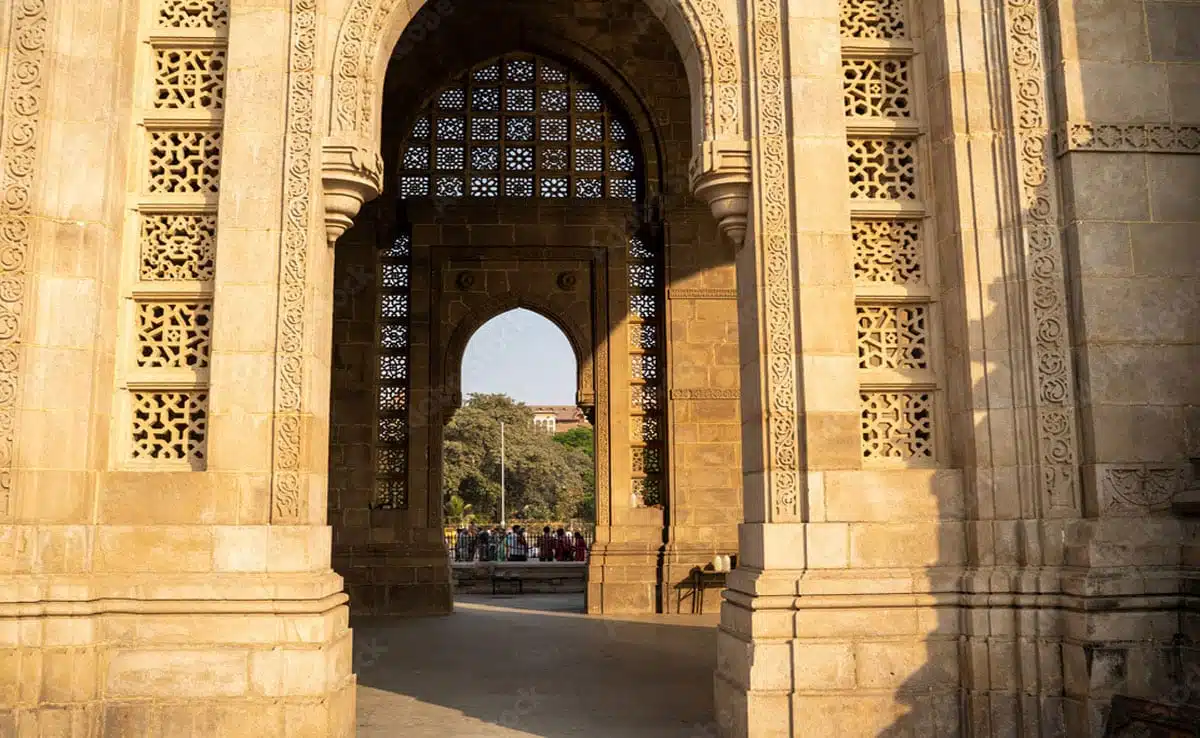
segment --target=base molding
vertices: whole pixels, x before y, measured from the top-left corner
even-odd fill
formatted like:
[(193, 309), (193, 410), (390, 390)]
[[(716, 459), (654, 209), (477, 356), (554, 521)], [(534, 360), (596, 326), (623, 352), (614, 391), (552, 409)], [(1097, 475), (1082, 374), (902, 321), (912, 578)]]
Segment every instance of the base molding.
[(655, 614), (658, 605), (659, 566), (661, 545), (645, 543), (597, 543), (593, 545), (589, 556), (587, 575), (587, 613), (592, 614)]

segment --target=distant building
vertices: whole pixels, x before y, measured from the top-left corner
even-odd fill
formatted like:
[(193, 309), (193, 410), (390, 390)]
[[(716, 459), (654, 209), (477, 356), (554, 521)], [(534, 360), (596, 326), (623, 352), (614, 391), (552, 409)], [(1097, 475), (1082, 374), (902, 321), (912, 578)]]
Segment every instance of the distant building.
[(566, 432), (578, 427), (590, 427), (590, 423), (579, 408), (575, 406), (531, 406), (534, 426), (551, 434)]

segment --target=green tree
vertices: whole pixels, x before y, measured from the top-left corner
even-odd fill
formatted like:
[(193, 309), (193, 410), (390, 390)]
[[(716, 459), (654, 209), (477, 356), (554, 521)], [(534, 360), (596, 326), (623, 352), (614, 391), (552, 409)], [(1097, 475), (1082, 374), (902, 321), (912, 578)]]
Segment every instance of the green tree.
[(474, 516), (473, 511), (473, 505), (466, 503), (459, 495), (455, 494), (450, 496), (446, 503), (445, 510), (446, 520), (447, 524), (457, 527), (467, 523), (473, 522)]
[(594, 429), (589, 426), (579, 426), (568, 431), (555, 434), (552, 440), (564, 446), (582, 451), (590, 458), (594, 458)]
[(445, 428), (443, 481), (446, 497), (458, 496), (484, 519), (499, 520), (500, 470), (500, 421), (505, 423), (506, 512), (508, 517), (515, 519), (536, 519), (581, 517), (594, 490), (594, 460), (581, 449), (555, 442), (551, 436), (534, 427), (531, 409), (505, 395), (477, 394), (470, 397)]

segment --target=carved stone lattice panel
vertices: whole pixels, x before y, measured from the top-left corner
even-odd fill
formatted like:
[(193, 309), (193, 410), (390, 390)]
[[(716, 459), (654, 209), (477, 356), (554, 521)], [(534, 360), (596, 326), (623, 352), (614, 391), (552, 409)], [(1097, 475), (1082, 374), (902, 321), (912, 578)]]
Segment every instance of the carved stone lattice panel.
[(653, 349), (657, 344), (660, 333), (657, 326), (636, 323), (630, 325), (629, 329), (630, 345), (631, 348), (646, 350)]
[[(630, 367), (630, 389), (632, 421), (663, 427), (665, 391), (664, 348), (661, 342), (664, 298), (663, 279), (662, 246), (659, 241), (633, 235), (627, 241), (627, 285), (629, 293)], [(633, 437), (631, 448), (631, 470), (635, 504), (646, 507), (664, 504), (663, 457), (665, 453), (661, 438), (649, 439)]]
[(228, 26), (229, 13), (228, 0), (158, 0), (158, 11), (156, 15), (156, 25), (163, 29), (202, 29), (225, 30)]
[(510, 54), (485, 61), (462, 73), (438, 92), (416, 119), (400, 149), (400, 194), (401, 198), (444, 197), (496, 198), (519, 197), (599, 199), (604, 198), (635, 199), (641, 168), (632, 127), (598, 89), (558, 62), (530, 54)]
[(207, 48), (197, 49), (160, 48), (155, 50), (155, 94), (154, 107), (160, 109), (221, 109), (224, 101), (226, 60), (226, 50)]
[(136, 333), (138, 341), (137, 364), (138, 368), (173, 368), (196, 369), (208, 367), (209, 363), (212, 307), (210, 303), (193, 302), (189, 303), (147, 302), (136, 304)]
[(661, 473), (663, 469), (662, 460), (662, 449), (651, 447), (636, 447), (632, 449), (631, 471), (637, 474), (657, 474)]
[(155, 194), (198, 194), (217, 193), (219, 185), (221, 135), (220, 131), (155, 131), (150, 134), (148, 165), (148, 192)]
[(844, 38), (867, 39), (907, 39), (909, 35), (907, 22), (905, 0), (841, 0), (840, 9), (840, 26), (841, 34)]
[(922, 225), (920, 220), (856, 220), (851, 223), (851, 233), (855, 248), (855, 281), (864, 284), (876, 283), (906, 285), (916, 285), (925, 282), (923, 250), (921, 237)]
[(642, 415), (632, 417), (630, 421), (631, 435), (631, 441), (642, 443), (661, 441), (663, 437), (663, 425), (661, 419), (655, 415), (650, 416)]
[(931, 460), (934, 456), (933, 433), (933, 395), (929, 392), (876, 392), (864, 391), (859, 394), (862, 405), (862, 453), (865, 462)]
[[(149, 48), (150, 58), (139, 87), (153, 91), (138, 112), (147, 139), (137, 148), (143, 180), (136, 215), (136, 240), (128, 246), (136, 251), (136, 279), (144, 283), (179, 283), (196, 297), (152, 296), (141, 290), (133, 295), (132, 322), (124, 329), (131, 331), (132, 350), (125, 380), (139, 388), (130, 393), (132, 426), (122, 431), (131, 444), (126, 458), (152, 468), (204, 470), (208, 392), (205, 385), (210, 362), (213, 303), (208, 295), (214, 278), (217, 219), (214, 197), (219, 188), (222, 135), (220, 123), (224, 100), (228, 57), (224, 38), (229, 22), (228, 0), (152, 0), (147, 8), (155, 24), (151, 35), (142, 39)], [(169, 376), (171, 390), (155, 386)], [(188, 114), (187, 121), (166, 114)]]
[(856, 308), (858, 323), (857, 345), (860, 369), (926, 369), (930, 368), (929, 351), (929, 325), (928, 306), (920, 304), (859, 304)]
[(139, 279), (145, 281), (212, 281), (215, 269), (215, 239), (217, 219), (214, 214), (173, 214), (141, 213)]
[(376, 408), (376, 431), (374, 443), (375, 473), (373, 508), (381, 509), (404, 509), (409, 504), (408, 447), (410, 436), (410, 352), (409, 337), (411, 333), (409, 302), (411, 298), (412, 245), (410, 236), (402, 233), (395, 237), (389, 247), (379, 253), (378, 278), (379, 291), (378, 320), (379, 327)]
[(151, 460), (161, 462), (188, 462), (195, 468), (203, 468), (208, 417), (207, 412), (208, 396), (206, 392), (182, 392), (133, 392), (132, 397), (132, 459), (137, 460)]
[(910, 140), (886, 138), (877, 139), (861, 138), (850, 138), (847, 143), (851, 190), (851, 198), (856, 199), (870, 199), (911, 201), (918, 198), (915, 142)]
[(873, 58), (869, 59), (842, 59), (845, 114), (850, 117), (872, 117), (909, 118), (913, 116), (910, 86), (910, 63), (908, 59), (896, 58)]

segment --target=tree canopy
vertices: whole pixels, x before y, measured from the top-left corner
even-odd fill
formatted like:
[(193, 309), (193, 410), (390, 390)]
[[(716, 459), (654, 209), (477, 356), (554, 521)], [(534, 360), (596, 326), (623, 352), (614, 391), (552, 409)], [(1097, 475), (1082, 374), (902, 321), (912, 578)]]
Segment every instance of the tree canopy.
[(453, 512), (460, 514), (465, 505), (483, 520), (498, 520), (500, 503), (500, 421), (505, 423), (505, 461), (506, 517), (515, 520), (563, 520), (592, 517), (594, 493), (594, 463), (590, 428), (582, 428), (554, 436), (534, 427), (532, 410), (503, 394), (473, 394), (445, 428), (443, 480), (445, 499), (459, 498)]

